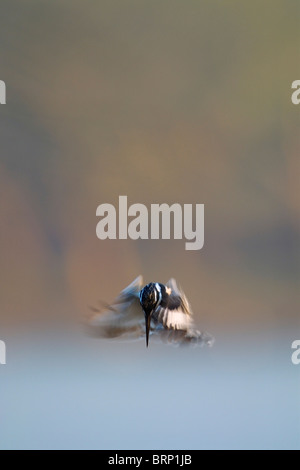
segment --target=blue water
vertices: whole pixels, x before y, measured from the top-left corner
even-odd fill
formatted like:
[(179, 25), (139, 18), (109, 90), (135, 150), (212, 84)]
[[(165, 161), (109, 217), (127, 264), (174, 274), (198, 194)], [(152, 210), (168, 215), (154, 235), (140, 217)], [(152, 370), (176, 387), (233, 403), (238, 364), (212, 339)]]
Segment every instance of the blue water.
[(0, 449), (191, 449), (300, 449), (300, 366), (293, 365), (291, 361), (293, 334), (261, 336), (243, 340), (243, 335), (219, 336), (213, 349), (185, 349), (169, 347), (152, 341), (147, 351), (143, 342), (123, 343), (111, 343), (69, 334), (40, 332), (34, 335), (12, 335), (5, 338), (7, 350), (7, 365), (0, 365)]

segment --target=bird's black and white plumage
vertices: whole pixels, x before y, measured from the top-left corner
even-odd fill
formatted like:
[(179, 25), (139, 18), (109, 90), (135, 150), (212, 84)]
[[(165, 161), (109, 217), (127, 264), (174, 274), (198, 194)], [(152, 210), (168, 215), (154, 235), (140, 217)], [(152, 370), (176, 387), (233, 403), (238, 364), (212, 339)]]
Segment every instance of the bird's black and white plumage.
[(146, 343), (148, 347), (149, 335), (174, 344), (184, 344), (189, 343), (201, 345), (206, 344), (210, 346), (213, 344), (213, 339), (209, 334), (201, 332), (196, 328), (189, 303), (183, 291), (177, 287), (176, 281), (172, 279), (165, 284), (151, 282), (143, 287), (143, 278), (139, 275), (129, 286), (124, 289), (111, 305), (107, 305), (103, 312), (97, 309), (92, 310), (96, 313), (89, 322), (92, 332), (98, 336), (112, 338), (120, 337), (133, 339), (142, 337), (146, 334)]

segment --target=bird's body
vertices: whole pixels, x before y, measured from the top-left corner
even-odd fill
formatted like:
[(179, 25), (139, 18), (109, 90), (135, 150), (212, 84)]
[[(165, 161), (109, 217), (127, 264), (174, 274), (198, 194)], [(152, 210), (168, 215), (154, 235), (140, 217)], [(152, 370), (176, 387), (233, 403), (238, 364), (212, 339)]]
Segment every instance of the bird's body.
[(115, 300), (112, 305), (106, 305), (106, 311), (102, 312), (97, 309), (93, 309), (95, 313), (89, 324), (95, 334), (104, 337), (112, 338), (117, 337), (130, 338), (130, 339), (143, 337), (146, 331), (146, 343), (148, 347), (148, 336), (158, 337), (163, 340), (175, 344), (190, 343), (204, 345), (202, 344), (213, 345), (213, 338), (206, 333), (202, 333), (196, 328), (194, 323), (191, 309), (185, 294), (177, 286), (176, 282), (173, 278), (165, 284), (151, 282), (143, 287), (143, 281), (142, 276), (138, 276), (129, 286), (125, 288)]

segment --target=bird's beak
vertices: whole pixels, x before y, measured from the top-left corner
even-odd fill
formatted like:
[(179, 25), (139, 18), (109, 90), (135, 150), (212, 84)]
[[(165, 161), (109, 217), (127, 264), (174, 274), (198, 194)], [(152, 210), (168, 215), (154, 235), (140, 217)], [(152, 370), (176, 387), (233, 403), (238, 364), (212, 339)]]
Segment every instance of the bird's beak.
[(149, 338), (150, 326), (151, 319), (151, 315), (148, 314), (148, 315), (145, 314), (146, 333), (146, 346), (148, 347)]

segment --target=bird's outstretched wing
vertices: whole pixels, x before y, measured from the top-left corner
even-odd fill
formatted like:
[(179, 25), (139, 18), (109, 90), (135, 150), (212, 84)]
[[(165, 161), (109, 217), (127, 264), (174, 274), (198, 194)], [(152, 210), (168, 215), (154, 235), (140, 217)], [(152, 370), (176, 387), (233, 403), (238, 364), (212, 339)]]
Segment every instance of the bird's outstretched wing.
[(200, 345), (206, 344), (212, 346), (214, 339), (209, 334), (199, 331), (196, 327), (193, 318), (193, 314), (188, 301), (184, 293), (177, 285), (176, 281), (172, 278), (166, 283), (166, 294), (163, 298), (161, 303), (154, 313), (153, 318), (154, 321), (157, 325), (157, 332), (163, 340), (176, 344), (193, 343)]
[(144, 324), (145, 322), (144, 317), (139, 300), (139, 293), (142, 287), (143, 281), (142, 276), (138, 276), (130, 285), (125, 288), (113, 302), (111, 305), (106, 305), (103, 311), (93, 308), (95, 313), (89, 321), (88, 325), (91, 335), (96, 336), (110, 338), (122, 337), (129, 339), (140, 338), (144, 333), (145, 329)]

